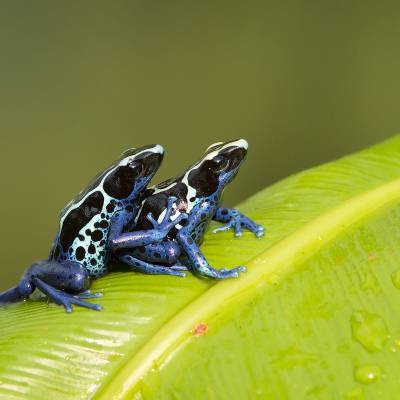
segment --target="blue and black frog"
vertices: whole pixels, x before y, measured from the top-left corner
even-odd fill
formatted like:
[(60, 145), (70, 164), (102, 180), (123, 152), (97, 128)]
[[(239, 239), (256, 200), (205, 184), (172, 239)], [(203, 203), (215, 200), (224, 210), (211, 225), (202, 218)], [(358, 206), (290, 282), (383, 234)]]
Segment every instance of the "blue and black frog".
[(244, 267), (217, 270), (211, 267), (199, 249), (205, 231), (211, 219), (227, 224), (214, 231), (234, 229), (236, 236), (241, 236), (242, 227), (251, 230), (258, 238), (264, 234), (263, 228), (236, 210), (219, 206), (223, 189), (236, 175), (245, 157), (247, 150), (247, 142), (242, 139), (224, 143), (217, 143), (209, 147), (201, 159), (186, 170), (178, 178), (169, 180), (146, 190), (148, 184), (160, 166), (163, 156), (163, 148), (159, 145), (152, 145), (126, 151), (119, 159), (103, 172), (61, 212), (59, 229), (48, 259), (36, 262), (27, 269), (18, 285), (0, 294), (0, 303), (15, 302), (27, 298), (37, 288), (58, 304), (64, 306), (67, 312), (72, 311), (72, 304), (100, 311), (100, 306), (84, 300), (97, 297), (101, 293), (88, 293), (91, 281), (107, 273), (111, 257), (115, 257), (138, 271), (145, 273), (184, 276), (184, 271), (189, 269), (202, 276), (218, 279), (238, 277), (239, 273), (245, 271)]
[[(215, 232), (227, 230), (233, 228), (236, 236), (241, 236), (243, 227), (250, 230), (259, 238), (264, 234), (264, 228), (234, 209), (220, 207), (221, 196), (224, 189), (236, 175), (247, 153), (248, 143), (243, 139), (222, 143), (216, 143), (210, 146), (200, 160), (192, 165), (176, 178), (168, 180), (146, 190), (142, 198), (140, 209), (136, 217), (122, 234), (112, 241), (112, 247), (116, 256), (123, 262), (144, 273), (155, 274), (163, 274), (185, 276), (184, 271), (188, 269), (201, 276), (217, 279), (233, 278), (238, 277), (239, 273), (245, 271), (245, 267), (241, 266), (231, 269), (216, 269), (210, 266), (199, 248), (205, 231), (210, 221), (215, 220), (226, 224), (216, 229)], [(138, 232), (152, 228), (165, 219), (175, 221), (175, 225), (164, 238), (157, 242), (146, 244), (138, 240)], [(178, 222), (181, 215), (189, 216)], [(171, 210), (171, 197), (175, 200)]]
[[(100, 293), (87, 293), (92, 280), (106, 274), (112, 251), (110, 243), (117, 240), (124, 226), (135, 217), (139, 207), (141, 195), (161, 164), (164, 151), (160, 145), (151, 145), (128, 150), (114, 163), (94, 179), (92, 183), (61, 211), (59, 229), (48, 259), (36, 262), (28, 268), (17, 286), (0, 294), (0, 303), (15, 302), (26, 298), (37, 288), (58, 304), (64, 306), (67, 312), (72, 311), (72, 304), (100, 311), (101, 306), (82, 300), (100, 296)], [(171, 222), (168, 217), (153, 225), (153, 229), (137, 234), (143, 244), (148, 244), (163, 238), (178, 221)], [(170, 214), (175, 198), (168, 199)], [(187, 217), (183, 214), (181, 221)], [(119, 222), (113, 226), (114, 220)]]

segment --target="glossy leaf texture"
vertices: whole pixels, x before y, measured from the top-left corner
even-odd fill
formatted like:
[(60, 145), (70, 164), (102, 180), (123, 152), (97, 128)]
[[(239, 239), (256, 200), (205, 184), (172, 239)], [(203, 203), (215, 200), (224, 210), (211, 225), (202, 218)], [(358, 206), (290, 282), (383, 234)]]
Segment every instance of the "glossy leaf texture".
[(266, 237), (257, 240), (250, 232), (235, 240), (232, 232), (208, 234), (202, 249), (214, 267), (247, 265), (249, 271), (236, 280), (213, 282), (189, 276), (185, 278), (148, 276), (127, 272), (115, 272), (95, 282), (92, 289), (103, 291), (104, 297), (96, 301), (104, 306), (102, 313), (76, 308), (69, 316), (60, 308), (42, 301), (30, 301), (0, 309), (0, 398), (15, 399), (151, 399), (155, 398), (168, 399), (388, 399), (395, 398), (400, 388), (400, 242), (400, 137), (396, 136), (386, 142), (342, 159), (294, 175), (260, 192), (238, 207), (241, 211), (267, 228)]

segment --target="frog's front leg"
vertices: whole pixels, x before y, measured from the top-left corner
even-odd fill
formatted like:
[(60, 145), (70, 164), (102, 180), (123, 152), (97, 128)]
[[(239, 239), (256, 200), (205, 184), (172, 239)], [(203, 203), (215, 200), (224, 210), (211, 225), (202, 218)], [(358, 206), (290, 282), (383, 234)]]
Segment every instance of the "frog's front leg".
[(191, 234), (195, 228), (204, 218), (210, 211), (208, 205), (203, 205), (196, 211), (192, 211), (187, 223), (178, 233), (176, 239), (187, 255), (192, 271), (202, 276), (216, 279), (237, 278), (240, 272), (245, 272), (246, 268), (242, 266), (230, 269), (224, 269), (218, 270), (211, 267), (204, 256), (201, 252), (196, 242), (192, 239)]
[(176, 219), (170, 220), (172, 214), (174, 202), (177, 200), (176, 197), (171, 196), (168, 200), (166, 212), (161, 222), (159, 223), (154, 219), (151, 213), (147, 214), (147, 219), (152, 223), (153, 229), (144, 230), (138, 231), (122, 232), (126, 223), (123, 214), (117, 215), (113, 218), (110, 229), (109, 244), (110, 249), (114, 252), (124, 249), (131, 249), (162, 241), (173, 227), (181, 222), (182, 220), (187, 219), (187, 215), (184, 213), (180, 213)]
[(156, 263), (163, 263), (169, 259), (169, 262), (164, 263), (169, 264), (173, 263), (179, 255), (179, 247), (175, 245), (172, 241), (161, 242), (173, 227), (188, 216), (181, 212), (176, 219), (172, 221), (170, 219), (176, 198), (171, 196), (168, 200), (166, 212), (162, 222), (158, 223), (151, 214), (147, 214), (147, 219), (152, 223), (153, 229), (139, 231), (125, 232), (121, 233), (124, 226), (123, 217), (117, 217), (112, 223), (110, 232), (109, 245), (114, 254), (118, 259), (132, 267), (133, 269), (146, 274), (162, 274), (180, 276), (185, 276), (185, 274), (179, 271), (183, 269), (156, 265), (146, 261), (146, 257)]
[(214, 233), (228, 230), (234, 227), (234, 233), (236, 237), (242, 236), (242, 227), (246, 228), (255, 234), (255, 236), (259, 237), (263, 236), (265, 231), (264, 227), (256, 223), (236, 210), (231, 208), (225, 208), (219, 207), (214, 215), (213, 220), (220, 222), (227, 223), (223, 226), (213, 230)]
[(67, 312), (72, 312), (72, 305), (80, 306), (96, 310), (101, 310), (101, 306), (80, 300), (86, 298), (98, 297), (99, 293), (94, 293), (90, 294), (84, 293), (90, 286), (90, 279), (88, 271), (80, 264), (76, 262), (68, 261), (58, 263), (54, 261), (45, 260), (34, 264), (28, 268), (20, 282), (17, 286), (7, 291), (0, 294), (0, 303), (5, 303), (16, 302), (25, 299), (31, 295), (36, 287), (57, 304), (64, 306)]

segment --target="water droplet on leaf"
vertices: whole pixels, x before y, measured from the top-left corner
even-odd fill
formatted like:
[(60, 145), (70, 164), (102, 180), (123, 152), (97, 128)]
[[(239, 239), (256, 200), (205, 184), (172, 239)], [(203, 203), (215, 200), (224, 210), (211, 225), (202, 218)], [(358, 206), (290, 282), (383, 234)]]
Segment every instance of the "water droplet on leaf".
[(388, 331), (384, 320), (378, 315), (364, 311), (355, 311), (351, 317), (350, 322), (351, 325), (353, 338), (361, 344), (367, 351), (373, 352), (381, 350), (388, 338)]
[(358, 382), (365, 384), (377, 382), (376, 381), (381, 377), (382, 373), (381, 368), (375, 365), (364, 365), (356, 368), (354, 372), (355, 378)]

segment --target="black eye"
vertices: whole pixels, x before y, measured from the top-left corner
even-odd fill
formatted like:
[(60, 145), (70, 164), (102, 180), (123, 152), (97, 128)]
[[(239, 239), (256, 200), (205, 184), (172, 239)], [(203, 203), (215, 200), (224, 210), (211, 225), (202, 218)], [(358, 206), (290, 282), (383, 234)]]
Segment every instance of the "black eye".
[(229, 165), (229, 161), (226, 157), (220, 156), (216, 156), (213, 160), (213, 164), (212, 168), (214, 172), (221, 172), (227, 169), (228, 165)]
[(137, 176), (141, 175), (143, 171), (143, 164), (136, 161), (130, 161), (128, 164), (129, 168), (135, 172), (133, 173)]

